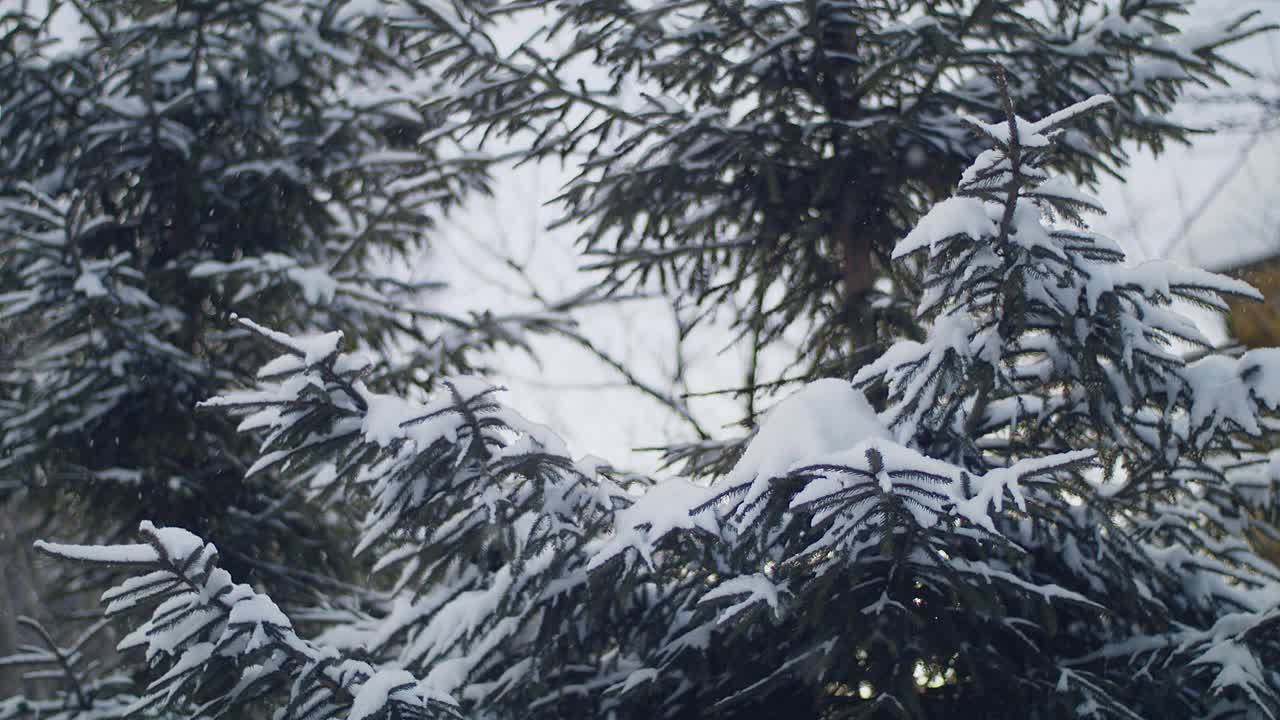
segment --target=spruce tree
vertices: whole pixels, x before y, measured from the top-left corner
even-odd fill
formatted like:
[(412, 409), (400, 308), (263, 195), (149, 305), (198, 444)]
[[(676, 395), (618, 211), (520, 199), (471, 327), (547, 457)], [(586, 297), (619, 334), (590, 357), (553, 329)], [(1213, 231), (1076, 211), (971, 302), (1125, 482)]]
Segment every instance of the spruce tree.
[[(991, 145), (964, 174), (956, 195), (936, 205), (894, 250), (898, 258), (919, 258), (924, 293), (917, 311), (929, 330), (921, 341), (902, 339), (856, 375), (853, 384), (888, 397), (880, 414), (844, 382), (815, 382), (773, 409), (733, 470), (688, 509), (695, 516), (710, 512), (723, 540), (723, 558), (704, 570), (708, 583), (677, 596), (685, 612), (670, 615), (679, 628), (650, 656), (656, 684), (672, 678), (672, 666), (696, 672), (681, 685), (660, 685), (654, 693), (683, 705), (751, 716), (864, 717), (1274, 717), (1279, 711), (1277, 568), (1245, 543), (1249, 506), (1274, 501), (1276, 478), (1246, 437), (1274, 429), (1276, 351), (1185, 361), (1172, 347), (1181, 341), (1207, 348), (1208, 340), (1170, 303), (1181, 300), (1225, 312), (1224, 294), (1255, 295), (1244, 283), (1158, 261), (1127, 267), (1116, 244), (1075, 225), (1098, 203), (1047, 170), (1045, 159), (1079, 116), (1111, 100), (1102, 96), (1032, 122), (1015, 117), (1006, 94), (1006, 123), (968, 122)], [(619, 552), (653, 556), (655, 549), (703, 540), (653, 534), (647, 514), (622, 513)], [(651, 507), (668, 514), (672, 503), (654, 499)]]
[[(554, 436), (500, 404), (489, 385), (466, 377), (448, 381), (424, 404), (368, 390), (369, 360), (341, 350), (341, 335), (292, 336), (240, 321), (284, 353), (261, 369), (257, 385), (207, 402), (245, 414), (242, 430), (266, 432), (257, 469), (280, 464), (295, 487), (365, 512), (355, 553), (376, 551), (381, 568), (399, 570), (383, 609), (306, 639), (270, 599), (217, 568), (217, 550), (184, 530), (141, 525), (141, 543), (103, 547), (43, 543), (40, 549), (66, 559), (137, 567), (138, 574), (104, 596), (112, 616), (140, 609), (150, 616), (122, 644), (145, 649), (151, 682), (135, 703), (185, 715), (218, 716), (263, 701), (286, 717), (815, 717), (1275, 717), (1280, 709), (1280, 571), (1241, 540), (1248, 506), (1276, 489), (1270, 461), (1248, 440), (1275, 427), (1269, 414), (1280, 407), (1280, 351), (1266, 348), (1237, 357), (1218, 355), (1176, 302), (1225, 311), (1226, 295), (1258, 297), (1244, 282), (1163, 262), (1127, 265), (1116, 244), (1083, 228), (1084, 213), (1100, 208), (1047, 163), (1071, 128), (1114, 103), (1100, 95), (1033, 121), (1017, 117), (1003, 72), (997, 74), (1005, 121), (966, 120), (988, 146), (963, 174), (955, 194), (932, 207), (893, 252), (920, 271), (922, 339), (900, 339), (853, 378), (812, 382), (772, 409), (732, 470), (709, 485), (675, 477), (629, 493), (597, 465), (570, 461)], [(1177, 342), (1207, 349), (1192, 362), (1177, 352)], [(886, 406), (877, 412), (861, 390), (878, 388)]]
[[(0, 19), (0, 327), (7, 338), (0, 381), (0, 492), (80, 498), (98, 532), (113, 533), (147, 518), (196, 530), (220, 541), (225, 561), (256, 576), (288, 575), (283, 558), (306, 565), (340, 557), (327, 536), (279, 484), (245, 479), (254, 452), (225, 415), (195, 412), (196, 402), (250, 375), (269, 357), (226, 317), (245, 312), (285, 330), (345, 329), (379, 354), (374, 386), (429, 387), (439, 370), (470, 371), (474, 349), (519, 340), (524, 326), (546, 324), (546, 318), (451, 317), (429, 310), (434, 284), (407, 280), (390, 269), (418, 256), (436, 215), (484, 179), (470, 169), (445, 163), (417, 141), (431, 124), (421, 107), (430, 84), (406, 59), (406, 33), (393, 28), (378, 8), (352, 2), (159, 2), (52, 4), (45, 15), (31, 15), (9, 3)], [(85, 38), (69, 46), (53, 36), (54, 13), (78, 12)]]
[[(470, 191), (487, 189), (483, 175), (442, 143), (426, 146), (417, 141), (435, 123), (423, 108), (434, 81), (411, 61), (410, 36), (375, 4), (346, 2), (157, 2), (131, 0), (107, 3), (6, 3), (0, 6), (0, 504), (63, 537), (74, 531), (84, 541), (119, 539), (143, 519), (189, 528), (219, 543), (223, 563), (242, 579), (266, 584), (282, 603), (328, 604), (327, 593), (358, 576), (344, 550), (350, 529), (305, 507), (298, 493), (264, 474), (247, 475), (257, 448), (225, 414), (196, 412), (196, 404), (222, 388), (248, 379), (271, 354), (227, 317), (246, 312), (286, 330), (344, 329), (379, 358), (368, 385), (403, 392), (432, 387), (439, 372), (475, 372), (479, 349), (524, 342), (524, 332), (556, 323), (555, 317), (456, 316), (431, 310), (438, 286), (400, 270), (421, 258), (437, 216)], [(96, 579), (64, 574), (48, 581), (61, 594), (95, 586)], [(58, 643), (71, 643), (83, 628), (49, 627)], [(63, 38), (69, 18), (80, 37)], [(76, 609), (51, 601), (54, 615)]]
[[(1020, 111), (1034, 118), (1102, 93), (1115, 100), (1110, 112), (1085, 119), (1049, 162), (1084, 185), (1121, 171), (1133, 150), (1187, 141), (1195, 129), (1167, 117), (1176, 98), (1189, 88), (1222, 84), (1236, 68), (1220, 51), (1268, 27), (1252, 11), (1216, 18), (1209, 27), (1192, 27), (1185, 17), (1194, 2), (971, 0), (819, 0), (771, 2), (707, 1), (640, 3), (586, 0), (556, 6), (546, 22), (547, 4), (518, 5), (500, 14), (464, 3), (463, 33), (430, 38), (433, 62), (447, 58), (452, 84), (430, 106), (453, 122), (441, 129), (464, 141), (508, 132), (517, 157), (562, 156), (575, 176), (562, 193), (566, 220), (582, 227), (581, 248), (612, 290), (656, 288), (681, 296), (692, 317), (729, 323), (754, 355), (778, 354), (791, 365), (784, 376), (804, 380), (853, 373), (902, 334), (920, 333), (911, 314), (919, 287), (891, 261), (892, 249), (931, 204), (946, 197), (979, 150), (962, 116), (998, 121), (1003, 113), (989, 69), (994, 62), (1007, 68), (1010, 94)], [(723, 388), (742, 391), (750, 424), (756, 401), (777, 387), (777, 377), (755, 377), (768, 364), (752, 362), (744, 380)], [(492, 40), (509, 14), (530, 39), (511, 50)]]
[[(12, 372), (10, 465), (45, 483), (67, 450), (37, 440), (90, 441), (40, 397), (91, 389), (73, 415), (93, 422), (103, 397), (153, 397), (126, 382), (91, 341), (109, 334), (27, 312), (51, 295), (86, 317), (107, 296), (128, 322), (120, 340), (156, 338), (169, 376), (238, 389), (206, 402), (194, 421), (219, 428), (182, 460), (240, 457), (230, 473), (258, 512), (241, 526), (170, 517), (141, 525), (138, 544), (40, 546), (86, 567), (138, 572), (106, 595), (108, 615), (140, 614), (122, 647), (142, 654), (139, 689), (114, 680), (84, 701), (77, 672), (59, 701), (8, 700), (0, 715), (114, 716), (130, 711), (204, 717), (272, 710), (282, 718), (748, 716), (847, 717), (1276, 717), (1278, 689), (1277, 570), (1242, 543), (1246, 509), (1276, 496), (1269, 462), (1247, 439), (1271, 430), (1279, 362), (1272, 350), (1184, 361), (1175, 345), (1206, 343), (1173, 301), (1225, 310), (1222, 294), (1255, 295), (1245, 284), (1169, 265), (1126, 266), (1116, 245), (1073, 225), (1098, 204), (1075, 187), (1123, 168), (1128, 147), (1186, 139), (1189, 130), (1163, 117), (1185, 85), (1223, 81), (1220, 48), (1266, 28), (1246, 13), (1192, 33), (1178, 19), (1188, 2), (868, 2), (619, 4), (588, 1), (565, 4), (361, 3), (121, 4), (132, 10), (92, 12), (100, 55), (40, 56), (38, 23), (19, 18), (9, 39), (25, 108), (83, 105), (94, 120), (74, 129), (52, 110), (20, 124), (9, 203), (3, 302), (43, 354)], [(699, 480), (638, 478), (570, 458), (554, 435), (514, 413), (474, 370), (469, 351), (546, 317), (458, 321), (424, 313), (361, 260), (408, 244), (428, 208), (451, 201), (493, 162), (557, 156), (579, 173), (564, 192), (565, 221), (584, 223), (583, 248), (607, 274), (596, 294), (657, 282), (700, 313), (727, 306), (755, 355), (801, 338), (786, 376), (746, 378), (751, 443), (717, 439), (674, 453)], [(217, 52), (161, 49), (168, 32), (188, 32), (177, 48), (205, 48), (213, 36), (254, 58), (252, 17), (286, 36), (245, 67), (270, 90), (217, 109), (280, 108), (280, 147), (250, 147), (240, 159), (281, 188), (255, 187), (240, 198), (288, 199), (294, 170), (324, 188), (285, 223), (287, 203), (227, 221), (208, 246), (182, 247), (180, 215), (143, 223), (190, 192), (173, 171), (135, 195), (145, 173), (257, 137), (240, 126), (184, 146), (168, 115), (204, 107), (170, 86), (218, 72), (164, 72), (168, 64), (199, 66)], [(275, 510), (308, 506), (282, 519), (350, 526), (352, 557), (376, 570), (366, 581), (317, 563), (287, 583), (256, 584), (264, 530), (285, 535)], [(808, 383), (755, 424), (759, 390)], [(122, 175), (86, 153), (146, 147)], [(240, 247), (235, 223), (273, 221), (251, 246)], [(42, 165), (28, 136), (66, 139)], [(505, 28), (533, 19), (527, 42), (495, 42)], [(195, 183), (198, 197), (219, 198), (232, 176)], [(171, 398), (176, 417), (209, 393), (189, 391)], [(62, 666), (54, 642), (26, 659)], [(142, 449), (183, 452), (157, 432)], [(76, 245), (108, 227), (99, 255)], [(327, 151), (292, 158), (298, 136)], [(286, 172), (265, 171), (263, 158), (290, 157)], [(573, 75), (588, 60), (609, 76)], [(299, 589), (325, 607), (292, 602)], [(308, 307), (284, 302), (292, 285)], [(189, 305), (189, 287), (213, 288)], [(102, 131), (114, 142), (79, 145)]]

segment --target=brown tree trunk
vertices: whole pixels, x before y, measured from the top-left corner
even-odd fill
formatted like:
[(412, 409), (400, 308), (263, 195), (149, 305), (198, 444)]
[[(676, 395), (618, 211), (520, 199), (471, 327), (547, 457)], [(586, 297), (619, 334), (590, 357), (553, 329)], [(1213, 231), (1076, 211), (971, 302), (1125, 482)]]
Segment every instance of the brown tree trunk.
[(880, 211), (874, 199), (849, 182), (841, 196), (841, 205), (837, 210), (836, 241), (841, 253), (841, 276), (843, 300), (843, 317), (850, 343), (851, 370), (856, 370), (874, 357), (878, 336), (877, 323), (867, 300), (877, 276), (874, 258), (875, 242), (884, 242), (884, 223), (880, 221)]

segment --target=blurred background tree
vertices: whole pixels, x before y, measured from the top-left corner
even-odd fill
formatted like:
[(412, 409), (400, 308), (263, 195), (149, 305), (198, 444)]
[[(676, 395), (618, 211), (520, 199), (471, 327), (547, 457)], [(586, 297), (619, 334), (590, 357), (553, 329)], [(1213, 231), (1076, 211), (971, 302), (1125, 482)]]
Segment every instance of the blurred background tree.
[[(224, 1), (0, 2), (0, 450), (0, 510), (16, 518), (4, 542), (20, 543), (37, 531), (108, 540), (145, 517), (198, 530), (217, 542), (229, 567), (248, 580), (269, 586), (281, 598), (311, 603), (323, 586), (355, 577), (343, 547), (348, 537), (332, 519), (306, 510), (297, 492), (272, 480), (269, 472), (248, 477), (257, 446), (222, 415), (197, 413), (194, 405), (220, 388), (252, 376), (266, 356), (225, 321), (231, 313), (249, 314), (285, 329), (345, 330), (382, 359), (366, 381), (376, 388), (429, 388), (438, 370), (472, 371), (473, 350), (521, 340), (524, 329), (548, 326), (549, 319), (433, 313), (430, 298), (441, 285), (386, 270), (420, 258), (437, 214), (468, 190), (486, 188), (477, 170), (446, 163), (418, 140), (432, 125), (422, 107), (431, 84), (412, 63), (406, 34), (368, 3)], [(56, 596), (98, 583), (95, 578), (33, 578)]]

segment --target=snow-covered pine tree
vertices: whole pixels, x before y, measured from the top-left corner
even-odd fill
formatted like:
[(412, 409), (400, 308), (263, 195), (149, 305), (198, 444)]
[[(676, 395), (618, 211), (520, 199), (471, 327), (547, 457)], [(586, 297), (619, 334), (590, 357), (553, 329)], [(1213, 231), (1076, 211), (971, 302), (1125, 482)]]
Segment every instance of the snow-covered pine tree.
[(607, 533), (613, 509), (630, 501), (601, 467), (571, 461), (558, 438), (497, 402), (494, 387), (474, 377), (447, 378), (426, 403), (374, 392), (365, 383), (373, 366), (365, 354), (341, 352), (342, 335), (292, 336), (239, 320), (283, 354), (260, 369), (258, 387), (213, 398), (204, 405), (246, 415), (240, 430), (267, 433), (250, 476), (282, 467), (291, 486), (335, 507), (342, 518), (364, 510), (354, 554), (375, 556), (374, 570), (391, 572), (391, 582), (375, 582), (355, 605), (338, 606), (323, 619), (329, 627), (316, 639), (302, 639), (276, 605), (217, 567), (217, 550), (186, 531), (143, 524), (144, 544), (108, 547), (41, 545), (44, 551), (66, 558), (134, 566), (141, 572), (104, 596), (109, 616), (147, 608), (152, 618), (123, 640), (122, 648), (144, 647), (152, 681), (132, 707), (213, 716), (241, 712), (247, 703), (276, 700), (282, 719), (445, 717), (457, 714), (460, 706), (497, 716), (596, 717), (600, 691), (620, 661), (604, 634), (587, 634), (581, 615), (590, 607), (583, 568), (590, 556), (584, 547)]
[[(396, 270), (421, 252), (435, 215), (472, 189), (484, 189), (483, 175), (440, 142), (425, 146), (417, 140), (434, 123), (421, 108), (434, 82), (379, 3), (239, 0), (164, 3), (126, 0), (108, 3), (1, 3), (0, 13), (0, 502), (20, 502), (21, 513), (53, 510), (58, 534), (75, 529), (83, 540), (117, 539), (144, 518), (191, 529), (219, 543), (223, 563), (243, 580), (267, 584), (278, 601), (311, 600), (350, 573), (344, 548), (349, 529), (302, 509), (297, 492), (263, 474), (246, 477), (257, 447), (224, 413), (195, 413), (196, 402), (254, 373), (271, 352), (225, 319), (230, 312), (250, 313), (286, 330), (343, 329), (377, 354), (367, 385), (384, 390), (431, 386), (438, 372), (474, 371), (477, 349), (522, 342), (524, 331), (554, 323), (553, 317), (451, 316), (430, 310), (435, 287)], [(59, 641), (71, 642), (75, 629), (51, 627)]]
[[(1049, 718), (1280, 717), (1280, 571), (1243, 542), (1249, 504), (1276, 497), (1274, 469), (1243, 437), (1276, 428), (1266, 416), (1280, 404), (1280, 352), (1269, 350), (1184, 361), (1176, 345), (1209, 346), (1193, 322), (1170, 305), (1179, 300), (1225, 312), (1222, 294), (1257, 295), (1241, 282), (1159, 261), (1126, 267), (1115, 243), (1073, 225), (1098, 204), (1046, 169), (1054, 138), (1111, 99), (1099, 96), (1033, 122), (1014, 117), (1007, 93), (1005, 123), (967, 122), (992, 147), (963, 174), (957, 195), (934, 206), (894, 251), (898, 258), (921, 257), (925, 339), (900, 341), (856, 375), (855, 385), (881, 390), (889, 402), (877, 416), (860, 394), (838, 380), (812, 384), (773, 409), (735, 468), (691, 512), (711, 513), (725, 543), (723, 559), (683, 596), (679, 631), (651, 650), (655, 696), (751, 716)], [(652, 556), (657, 548), (705, 540), (656, 535), (645, 512), (671, 513), (671, 504), (652, 494), (620, 514), (617, 551)], [(680, 668), (678, 685), (664, 685), (670, 666)]]
[[(479, 717), (673, 717), (1276, 718), (1280, 705), (1280, 573), (1239, 539), (1244, 507), (1275, 487), (1273, 463), (1245, 440), (1275, 425), (1265, 416), (1280, 404), (1280, 350), (1184, 360), (1176, 344), (1208, 345), (1175, 300), (1223, 310), (1222, 294), (1257, 295), (1244, 283), (1162, 262), (1126, 266), (1116, 245), (1073, 224), (1097, 203), (1045, 168), (1067, 128), (1109, 108), (1111, 99), (1098, 96), (1031, 122), (1014, 116), (1011, 95), (1002, 92), (1005, 122), (967, 121), (990, 146), (963, 175), (956, 195), (935, 205), (895, 250), (921, 270), (923, 339), (901, 339), (853, 380), (815, 381), (772, 409), (733, 470), (709, 486), (676, 478), (632, 496), (591, 466), (569, 461), (554, 437), (498, 404), (487, 385), (459, 377), (424, 405), (371, 392), (361, 380), (369, 361), (340, 351), (338, 334), (295, 338), (246, 323), (287, 353), (263, 367), (256, 388), (221, 396), (210, 405), (250, 412), (241, 428), (268, 432), (257, 467), (280, 466), (308, 491), (366, 510), (360, 547), (401, 571), (380, 608), (307, 640), (268, 599), (213, 568), (215, 550), (184, 531), (143, 526), (144, 544), (107, 547), (41, 545), (50, 554), (91, 563), (132, 563), (141, 573), (107, 595), (111, 612), (151, 611), (125, 645), (147, 648), (152, 681), (142, 700), (185, 717), (230, 711), (249, 698), (274, 702), (284, 718), (378, 718), (458, 712)], [(878, 413), (855, 386), (881, 388), (887, 405)]]
[[(432, 124), (420, 108), (433, 81), (407, 60), (406, 38), (375, 3), (230, 1), (214, 3), (47, 3), (47, 14), (29, 14), (42, 4), (6, 3), (0, 16), (0, 329), (21, 354), (5, 358), (0, 383), (0, 492), (73, 493), (95, 509), (85, 517), (107, 533), (145, 518), (190, 528), (219, 541), (225, 563), (260, 576), (287, 574), (288, 567), (271, 565), (288, 555), (294, 567), (324, 565), (324, 541), (278, 483), (242, 481), (255, 452), (223, 414), (193, 412), (197, 401), (251, 373), (270, 356), (225, 319), (233, 310), (268, 320), (278, 329), (344, 329), (379, 353), (371, 387), (429, 386), (437, 371), (471, 371), (473, 350), (502, 342), (519, 342), (523, 328), (549, 322), (545, 318), (452, 317), (429, 311), (429, 286), (385, 269), (419, 251), (433, 216), (483, 179), (464, 164), (448, 164), (417, 140)], [(84, 37), (66, 39), (68, 18)]]
[[(1008, 68), (1012, 98), (1023, 113), (1036, 117), (1102, 93), (1115, 99), (1110, 112), (1082, 120), (1049, 162), (1084, 184), (1125, 167), (1130, 150), (1185, 140), (1191, 129), (1166, 116), (1185, 87), (1221, 84), (1223, 72), (1241, 70), (1219, 54), (1223, 48), (1268, 27), (1246, 9), (1196, 28), (1184, 15), (1196, 5), (1192, 0), (1086, 0), (1042, 3), (1025, 0), (784, 0), (770, 2), (583, 0), (555, 5), (550, 26), (542, 18), (551, 3), (522, 3), (497, 14), (474, 10), (450, 37), (432, 36), (434, 48), (457, 70), (430, 107), (453, 122), (441, 129), (465, 140), (511, 131), (518, 156), (565, 156), (578, 176), (564, 191), (565, 220), (584, 226), (582, 245), (611, 288), (659, 287), (683, 296), (692, 316), (731, 324), (755, 353), (779, 353), (794, 365), (785, 376), (805, 380), (852, 373), (882, 351), (890, 338), (918, 330), (911, 313), (918, 288), (890, 262), (892, 249), (931, 204), (946, 197), (981, 148), (968, 132), (963, 114), (997, 123), (1003, 114), (988, 69), (993, 62)], [(771, 363), (749, 363), (748, 376), (725, 389), (745, 388), (748, 422), (761, 395), (776, 388), (776, 376), (756, 377)], [(494, 43), (484, 34), (510, 18), (513, 26), (534, 28), (525, 44)], [(711, 451), (700, 463), (721, 472), (732, 459)]]

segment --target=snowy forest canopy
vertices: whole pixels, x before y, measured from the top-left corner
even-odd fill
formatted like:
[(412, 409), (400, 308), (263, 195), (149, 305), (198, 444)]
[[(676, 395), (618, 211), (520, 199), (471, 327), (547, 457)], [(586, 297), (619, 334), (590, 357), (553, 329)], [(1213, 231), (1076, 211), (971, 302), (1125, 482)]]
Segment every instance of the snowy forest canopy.
[[(1224, 350), (1209, 340), (1202, 318), (1262, 295), (1243, 281), (1165, 261), (1136, 262), (1088, 223), (1105, 209), (1090, 191), (1141, 152), (1187, 141), (1196, 130), (1171, 114), (1180, 97), (1249, 74), (1226, 51), (1275, 27), (1246, 9), (1203, 26), (1188, 21), (1189, 1), (862, 0), (496, 3), (404, 0), (0, 2), (0, 500), (44, 555), (45, 618), (0, 618), (21, 640), (0, 663), (17, 681), (0, 689), (0, 720), (261, 717), (284, 720), (560, 717), (1280, 718), (1280, 572), (1273, 551), (1280, 471), (1271, 451), (1280, 403), (1280, 349)], [(554, 194), (555, 225), (575, 228), (586, 290), (561, 298), (530, 288), (531, 308), (455, 309), (448, 284), (403, 270), (432, 261), (432, 236), (514, 163), (558, 162), (569, 178)], [(682, 428), (654, 474), (571, 453), (556, 429), (528, 420), (501, 381), (513, 349), (545, 362), (548, 338), (592, 355)], [(676, 345), (719, 331), (749, 358), (744, 376), (713, 389), (741, 402), (735, 428), (709, 428), (690, 407), (678, 346), (670, 383), (652, 383), (584, 332), (579, 314), (640, 296), (670, 300)]]

